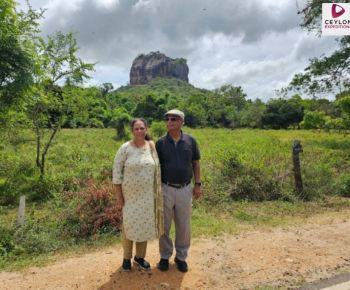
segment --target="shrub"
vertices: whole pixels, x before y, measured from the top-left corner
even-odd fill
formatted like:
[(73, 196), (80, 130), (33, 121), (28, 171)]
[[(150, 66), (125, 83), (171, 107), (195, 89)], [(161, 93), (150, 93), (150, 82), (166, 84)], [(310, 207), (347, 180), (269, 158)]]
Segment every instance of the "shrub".
[(60, 228), (58, 220), (51, 220), (49, 216), (35, 217), (32, 215), (28, 215), (25, 224), (22, 226), (17, 226), (13, 224), (5, 226), (0, 223), (0, 257), (11, 258), (22, 255), (33, 255), (52, 252), (62, 247), (66, 241), (60, 240)]
[(15, 255), (24, 254), (30, 255), (37, 254), (53, 252), (61, 248), (64, 242), (63, 240), (59, 239), (60, 233), (60, 226), (56, 223), (60, 221), (50, 221), (49, 217), (29, 217), (23, 226), (17, 227), (14, 234), (14, 238), (17, 246), (14, 252)]
[(273, 200), (281, 198), (282, 194), (277, 181), (270, 177), (263, 171), (260, 169), (250, 167), (241, 163), (236, 153), (232, 152), (227, 152), (227, 156), (223, 161), (223, 168), (222, 172), (229, 187), (228, 191), (232, 199), (237, 200), (247, 200), (256, 201)]
[(116, 232), (121, 228), (122, 216), (121, 210), (116, 208), (116, 201), (113, 192), (111, 180), (105, 182), (99, 186), (96, 185), (94, 180), (89, 179), (85, 191), (75, 193), (73, 192), (65, 192), (65, 198), (72, 203), (70, 207), (69, 206), (68, 212), (65, 212), (65, 226), (68, 231), (67, 235), (72, 235), (78, 238), (82, 237), (85, 238), (100, 233)]
[(103, 128), (105, 127), (103, 122), (102, 121), (97, 119), (98, 118), (90, 118), (88, 124), (89, 127), (92, 128)]
[(349, 197), (350, 199), (350, 177), (349, 175), (345, 175), (341, 177), (339, 183), (337, 187), (338, 189), (337, 194), (344, 197)]
[(16, 245), (16, 244), (13, 238), (14, 230), (6, 227), (0, 223), (0, 233), (1, 231), (0, 240), (0, 258), (1, 256), (4, 257), (9, 256), (11, 252), (15, 249)]
[(166, 134), (166, 127), (162, 121), (153, 121), (151, 127), (151, 135), (156, 139)]
[(0, 171), (0, 175), (5, 177), (0, 185), (0, 204), (2, 205), (17, 204), (20, 196), (21, 195), (27, 193), (30, 186), (31, 180), (35, 174), (36, 170), (34, 166), (30, 161), (26, 160), (22, 160), (14, 155), (10, 155), (6, 157), (8, 158), (1, 159)]

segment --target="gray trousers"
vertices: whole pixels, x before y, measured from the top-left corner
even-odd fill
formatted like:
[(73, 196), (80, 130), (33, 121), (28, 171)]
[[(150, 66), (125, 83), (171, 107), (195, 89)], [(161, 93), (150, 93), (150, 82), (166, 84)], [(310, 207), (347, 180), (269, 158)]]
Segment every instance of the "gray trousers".
[(191, 221), (192, 199), (192, 188), (191, 184), (183, 188), (179, 189), (162, 184), (162, 190), (164, 197), (164, 222), (165, 234), (159, 238), (159, 245), (160, 255), (162, 259), (169, 259), (173, 253), (173, 243), (169, 235), (173, 217), (175, 224), (175, 240), (176, 258), (182, 261), (186, 260), (191, 241)]

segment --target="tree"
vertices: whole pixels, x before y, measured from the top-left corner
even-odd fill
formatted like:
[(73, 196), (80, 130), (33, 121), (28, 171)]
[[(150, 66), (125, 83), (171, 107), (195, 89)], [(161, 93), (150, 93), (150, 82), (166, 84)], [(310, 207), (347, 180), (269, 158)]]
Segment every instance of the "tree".
[(304, 115), (303, 121), (300, 124), (302, 128), (307, 129), (323, 129), (326, 123), (326, 114), (322, 111), (306, 111)]
[(183, 109), (186, 117), (185, 118), (185, 124), (190, 127), (194, 128), (198, 126), (205, 126), (206, 122), (206, 113), (202, 106), (199, 104), (192, 104)]
[(344, 127), (347, 129), (350, 129), (350, 95), (347, 95), (340, 98), (336, 101), (337, 106), (341, 109), (342, 113)]
[(241, 111), (245, 106), (247, 101), (246, 100), (246, 95), (243, 91), (243, 90), (240, 86), (236, 87), (232, 86), (233, 85), (226, 84), (215, 90), (214, 92), (218, 95), (225, 98), (235, 107), (236, 111)]
[[(336, 87), (340, 92), (350, 87), (349, 75), (350, 69), (350, 36), (344, 36), (339, 41), (339, 49), (329, 56), (323, 56), (319, 58), (315, 58), (311, 59), (310, 64), (302, 73), (295, 75), (290, 85), (290, 89), (301, 89), (310, 95), (314, 95), (318, 92), (333, 91)], [(301, 26), (320, 35), (321, 29), (321, 25), (322, 3), (332, 3), (336, 2), (341, 3), (349, 3), (349, 0), (342, 1), (324, 0), (308, 0), (306, 3), (304, 8), (297, 13), (303, 17)]]
[(350, 36), (345, 36), (340, 41), (340, 48), (330, 55), (319, 58), (314, 58), (310, 60), (309, 66), (305, 68), (304, 73), (300, 73), (295, 75), (290, 85), (291, 88), (301, 89), (310, 95), (315, 95), (319, 92), (330, 92), (337, 88), (339, 92), (350, 88), (350, 81), (349, 77), (350, 73)]
[(122, 139), (126, 137), (128, 135), (127, 134), (125, 130), (125, 126), (128, 125), (132, 118), (125, 108), (121, 107), (119, 108), (117, 108), (112, 111), (112, 116), (110, 124), (112, 126), (116, 129), (117, 133), (117, 139)]
[(240, 115), (240, 122), (241, 126), (253, 128), (261, 128), (262, 126), (262, 117), (266, 108), (266, 105), (259, 99), (257, 99), (253, 102), (248, 102), (246, 106)]
[(327, 131), (334, 130), (338, 130), (339, 134), (340, 133), (342, 129), (343, 131), (345, 128), (344, 119), (340, 118), (331, 118), (330, 116), (326, 116), (325, 119), (325, 123), (324, 127)]
[[(43, 179), (45, 172), (45, 164), (46, 156), (54, 138), (66, 119), (70, 109), (67, 105), (65, 90), (59, 84), (63, 82), (74, 84), (82, 83), (88, 77), (87, 72), (93, 70), (93, 64), (88, 64), (84, 62), (76, 56), (78, 49), (77, 43), (72, 33), (65, 34), (58, 32), (52, 36), (48, 36), (46, 40), (39, 36), (36, 45), (35, 68), (34, 83), (28, 93), (26, 101), (27, 110), (27, 114), (32, 123), (36, 137), (36, 164), (40, 171), (40, 179)], [(45, 134), (48, 134), (47, 141), (43, 142)]]
[(114, 88), (112, 83), (103, 83), (101, 87), (101, 88), (102, 97), (105, 98), (108, 93), (114, 89), (112, 88)]
[(166, 111), (165, 106), (166, 102), (165, 98), (161, 97), (157, 97), (152, 94), (149, 94), (144, 97), (141, 100), (136, 106), (135, 111), (134, 109), (133, 115), (137, 117), (142, 117), (147, 119), (150, 123), (154, 120), (158, 120), (162, 119), (163, 115)]
[(263, 114), (262, 119), (262, 125), (265, 127), (274, 129), (287, 128), (291, 125), (297, 124), (302, 120), (303, 116), (303, 107), (294, 103), (284, 99), (272, 99), (266, 104), (266, 109)]
[(34, 65), (32, 55), (33, 57), (34, 49), (32, 40), (37, 30), (38, 24), (36, 21), (41, 17), (42, 11), (36, 12), (31, 10), (27, 13), (18, 13), (15, 8), (16, 4), (14, 0), (2, 0), (0, 3), (0, 111), (5, 112), (8, 108), (19, 100), (23, 95), (23, 93), (33, 81), (33, 71)]

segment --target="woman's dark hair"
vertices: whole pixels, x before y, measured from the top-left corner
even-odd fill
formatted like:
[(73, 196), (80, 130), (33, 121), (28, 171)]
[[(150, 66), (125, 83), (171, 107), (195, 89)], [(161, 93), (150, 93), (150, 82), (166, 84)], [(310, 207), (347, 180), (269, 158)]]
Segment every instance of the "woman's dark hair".
[[(134, 126), (137, 121), (139, 121), (143, 122), (144, 126), (147, 128), (149, 128), (148, 122), (143, 118), (135, 118), (131, 121), (130, 126), (131, 130), (133, 130)], [(145, 140), (150, 141), (148, 140), (152, 140), (152, 137), (147, 133), (146, 132), (145, 139)]]

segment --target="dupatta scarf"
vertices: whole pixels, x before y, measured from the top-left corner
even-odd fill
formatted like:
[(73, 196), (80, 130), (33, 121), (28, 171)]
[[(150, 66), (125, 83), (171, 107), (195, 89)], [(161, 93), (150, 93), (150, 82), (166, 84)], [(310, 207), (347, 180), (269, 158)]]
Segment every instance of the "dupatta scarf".
[(156, 150), (155, 145), (153, 141), (150, 141), (149, 143), (151, 150), (151, 154), (154, 161), (156, 165), (155, 171), (154, 182), (154, 201), (155, 219), (156, 233), (158, 238), (162, 236), (164, 233), (164, 211), (163, 194), (161, 188), (161, 176), (159, 159)]

